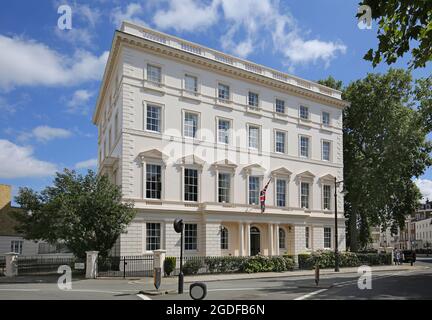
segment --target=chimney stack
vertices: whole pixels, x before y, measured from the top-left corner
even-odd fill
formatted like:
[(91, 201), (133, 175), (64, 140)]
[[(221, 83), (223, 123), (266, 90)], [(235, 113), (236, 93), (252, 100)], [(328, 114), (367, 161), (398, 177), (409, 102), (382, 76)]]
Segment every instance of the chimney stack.
[(6, 207), (10, 206), (11, 202), (11, 187), (10, 185), (0, 184), (0, 210), (1, 210)]

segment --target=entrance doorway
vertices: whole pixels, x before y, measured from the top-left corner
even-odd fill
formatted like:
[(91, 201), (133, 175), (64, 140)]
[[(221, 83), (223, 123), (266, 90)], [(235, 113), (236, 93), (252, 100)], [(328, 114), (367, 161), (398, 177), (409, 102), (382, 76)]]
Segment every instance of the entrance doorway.
[(256, 227), (252, 227), (250, 230), (250, 252), (251, 256), (253, 256), (257, 255), (260, 251), (260, 232), (258, 228)]

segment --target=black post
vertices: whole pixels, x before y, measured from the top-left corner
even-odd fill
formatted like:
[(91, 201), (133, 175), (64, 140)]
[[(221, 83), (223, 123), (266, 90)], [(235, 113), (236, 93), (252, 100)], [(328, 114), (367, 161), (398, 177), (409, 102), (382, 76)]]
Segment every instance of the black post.
[(126, 270), (126, 257), (123, 257), (123, 270), (124, 268), (123, 273), (123, 278), (125, 278)]
[(339, 272), (339, 262), (338, 243), (338, 229), (337, 210), (337, 181), (335, 176), (334, 194), (335, 204), (334, 202), (335, 209), (334, 207), (335, 215), (335, 272)]
[(184, 282), (183, 265), (183, 227), (181, 230), (181, 240), (180, 259), (180, 269), (178, 287), (178, 293), (181, 294), (183, 293)]

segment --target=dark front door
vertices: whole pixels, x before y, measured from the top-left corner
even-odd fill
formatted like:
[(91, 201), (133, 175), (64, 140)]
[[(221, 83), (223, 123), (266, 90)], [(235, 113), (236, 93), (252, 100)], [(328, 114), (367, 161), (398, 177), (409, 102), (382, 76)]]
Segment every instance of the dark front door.
[(253, 226), (250, 230), (250, 243), (251, 247), (250, 249), (250, 253), (252, 256), (257, 255), (260, 251), (260, 232), (258, 228), (254, 227)]

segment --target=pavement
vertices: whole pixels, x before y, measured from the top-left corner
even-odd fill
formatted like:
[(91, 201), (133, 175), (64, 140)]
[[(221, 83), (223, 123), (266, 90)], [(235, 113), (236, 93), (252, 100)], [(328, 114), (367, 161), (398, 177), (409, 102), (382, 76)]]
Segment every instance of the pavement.
[(314, 275), (314, 270), (299, 270), (288, 272), (243, 274), (207, 275), (185, 276), (184, 294), (176, 294), (178, 282), (177, 277), (163, 278), (159, 295), (147, 294), (139, 294), (140, 290), (150, 293), (155, 291), (152, 278), (132, 278), (128, 279), (116, 278), (107, 278), (91, 279), (73, 278), (71, 290), (60, 290), (57, 284), (58, 276), (44, 277), (19, 277), (14, 279), (14, 283), (4, 277), (0, 277), (0, 300), (38, 300), (42, 299), (57, 300), (162, 300), (191, 300), (188, 292), (189, 284), (193, 282), (203, 282), (207, 285), (208, 293), (206, 299), (225, 300), (234, 300), (269, 299), (274, 300), (337, 299), (432, 299), (432, 258), (423, 258), (412, 267), (409, 265), (372, 267), (372, 290), (360, 290), (357, 285), (360, 275), (357, 268), (343, 268), (337, 273), (330, 269), (321, 270), (319, 285), (315, 286)]

